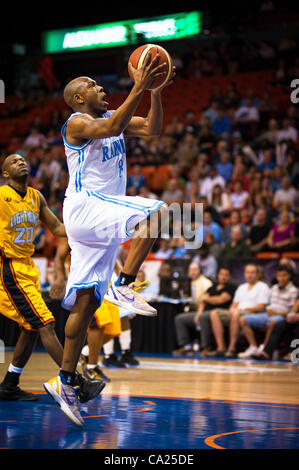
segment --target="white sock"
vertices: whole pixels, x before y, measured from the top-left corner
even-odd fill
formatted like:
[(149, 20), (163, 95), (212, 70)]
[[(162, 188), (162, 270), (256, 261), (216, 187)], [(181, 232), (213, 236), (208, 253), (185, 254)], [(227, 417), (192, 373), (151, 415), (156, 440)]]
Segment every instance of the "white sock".
[(23, 370), (23, 368), (19, 368), (14, 366), (13, 365), (11, 362), (8, 368), (8, 372), (13, 372), (19, 374), (21, 374)]
[(89, 349), (88, 345), (85, 345), (82, 350), (81, 353), (81, 354), (85, 356), (89, 356)]
[(97, 365), (98, 364), (87, 364), (87, 369), (89, 370), (90, 369), (94, 369)]
[(103, 349), (105, 357), (109, 356), (109, 355), (113, 354), (114, 350), (114, 340), (112, 339), (103, 345)]
[(124, 331), (123, 331), (119, 337), (119, 341), (121, 349), (121, 351), (123, 351), (130, 350), (131, 342), (131, 330), (129, 329)]

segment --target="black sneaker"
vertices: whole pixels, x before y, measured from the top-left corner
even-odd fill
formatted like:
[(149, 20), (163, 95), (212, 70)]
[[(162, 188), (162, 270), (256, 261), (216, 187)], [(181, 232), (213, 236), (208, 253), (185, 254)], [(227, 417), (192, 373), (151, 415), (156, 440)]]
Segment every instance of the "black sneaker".
[(129, 350), (122, 352), (120, 359), (120, 362), (126, 365), (133, 367), (139, 366), (139, 362), (133, 355)]
[(116, 355), (114, 354), (112, 354), (107, 357), (104, 357), (102, 361), (103, 366), (111, 368), (126, 368), (126, 366), (124, 363), (120, 362)]
[(76, 370), (76, 375), (74, 388), (75, 388), (80, 403), (84, 403), (98, 396), (106, 385), (106, 382), (101, 379), (99, 380), (90, 380), (80, 374)]
[(84, 371), (84, 377), (90, 380), (103, 380), (106, 382), (110, 382), (111, 380), (110, 378), (105, 375), (103, 371), (98, 367), (100, 366), (96, 366), (95, 368), (89, 369), (86, 368)]
[(12, 386), (6, 385), (2, 383), (1, 385), (0, 383), (0, 400), (5, 401), (37, 401), (38, 399), (37, 395), (24, 391), (18, 386)]

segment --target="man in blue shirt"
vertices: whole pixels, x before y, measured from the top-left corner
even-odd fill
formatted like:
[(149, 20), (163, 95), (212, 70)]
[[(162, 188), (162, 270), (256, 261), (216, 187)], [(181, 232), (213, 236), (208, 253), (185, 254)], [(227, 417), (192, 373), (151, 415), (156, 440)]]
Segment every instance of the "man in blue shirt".
[(220, 162), (216, 164), (216, 168), (218, 172), (218, 174), (222, 176), (225, 180), (227, 182), (231, 180), (232, 173), (233, 169), (233, 165), (230, 160), (230, 153), (226, 151), (222, 151), (220, 155)]
[(203, 217), (203, 238), (205, 238), (205, 234), (208, 232), (212, 233), (217, 243), (221, 244), (223, 240), (223, 232), (221, 226), (216, 222), (212, 219), (212, 215), (209, 211), (205, 211)]
[(211, 128), (213, 132), (217, 135), (223, 137), (229, 137), (232, 131), (232, 125), (230, 119), (225, 115), (225, 111), (223, 107), (219, 107), (217, 111), (217, 117), (214, 121)]

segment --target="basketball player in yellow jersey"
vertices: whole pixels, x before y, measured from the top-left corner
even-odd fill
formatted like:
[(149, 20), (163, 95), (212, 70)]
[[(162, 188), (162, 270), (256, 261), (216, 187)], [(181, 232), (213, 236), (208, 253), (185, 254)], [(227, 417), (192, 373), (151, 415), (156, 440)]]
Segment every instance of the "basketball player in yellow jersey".
[[(119, 312), (119, 307), (111, 303), (104, 299), (102, 304), (96, 311), (89, 325), (87, 336), (87, 342), (89, 350), (89, 363), (94, 367), (88, 367), (88, 364), (82, 362), (83, 355), (81, 353), (80, 360), (85, 378), (109, 381), (110, 380), (99, 367), (97, 363), (102, 346), (111, 339), (121, 334), (121, 322)], [(57, 299), (62, 299), (64, 295), (66, 283), (67, 275), (65, 267), (65, 263), (70, 265), (70, 248), (67, 239), (63, 238), (59, 242), (54, 260), (55, 280), (50, 289), (50, 297)], [(119, 266), (118, 270), (117, 263), (115, 269), (117, 276), (121, 270)]]
[[(63, 349), (57, 337), (54, 329), (55, 319), (42, 298), (39, 281), (39, 272), (32, 259), (36, 227), (38, 219), (57, 237), (66, 237), (65, 227), (60, 221), (50, 210), (43, 195), (38, 191), (27, 185), (29, 170), (26, 162), (22, 156), (13, 153), (5, 159), (2, 168), (3, 177), (7, 180), (7, 184), (0, 187), (0, 313), (18, 323), (21, 329), (21, 333), (17, 342), (11, 364), (3, 381), (0, 385), (0, 400), (37, 400), (36, 395), (26, 393), (18, 387), (20, 375), (32, 352), (39, 333), (43, 345), (54, 361), (60, 366), (62, 361)], [(104, 382), (97, 387), (97, 395), (103, 387)], [(82, 380), (78, 378), (77, 385), (83, 384)], [(95, 391), (95, 385), (91, 386)]]

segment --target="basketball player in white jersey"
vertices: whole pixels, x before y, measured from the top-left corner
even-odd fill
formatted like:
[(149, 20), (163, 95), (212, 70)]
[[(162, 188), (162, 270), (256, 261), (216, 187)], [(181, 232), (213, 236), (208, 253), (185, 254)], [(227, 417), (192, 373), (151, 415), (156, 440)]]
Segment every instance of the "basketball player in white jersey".
[[(120, 243), (132, 238), (131, 247), (122, 271), (111, 293), (106, 298), (134, 312), (152, 316), (156, 314), (156, 310), (137, 297), (139, 296), (128, 286), (133, 282), (142, 263), (156, 240), (150, 237), (149, 216), (152, 212), (157, 211), (157, 233), (160, 229), (161, 217), (166, 207), (163, 202), (139, 197), (126, 197), (126, 160), (124, 136), (156, 136), (161, 133), (163, 121), (163, 111), (161, 99), (161, 91), (174, 77), (174, 68), (170, 76), (159, 89), (151, 90), (151, 104), (148, 114), (145, 118), (133, 116), (145, 91), (156, 78), (166, 76), (157, 54), (152, 61), (149, 53), (143, 66), (137, 70), (129, 63), (134, 79), (134, 84), (127, 98), (115, 112), (107, 111), (108, 105), (103, 88), (93, 80), (87, 77), (80, 77), (68, 83), (64, 92), (65, 101), (74, 111), (62, 129), (69, 174), (69, 183), (66, 191), (63, 209), (63, 217), (71, 252), (71, 266), (62, 306), (71, 311), (65, 327), (65, 342), (62, 366), (59, 375), (44, 384), (46, 390), (70, 420), (78, 426), (83, 426), (84, 422), (79, 410), (77, 398), (73, 388), (75, 371), (85, 339), (88, 326), (93, 315), (105, 296), (113, 271)], [(137, 234), (134, 228), (145, 219), (147, 224), (142, 224), (142, 233)]]

